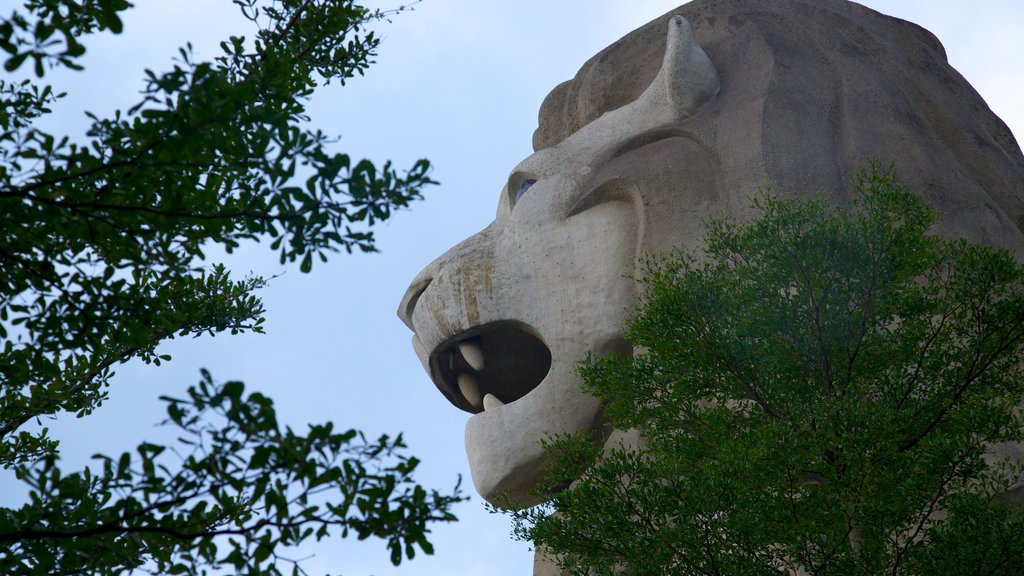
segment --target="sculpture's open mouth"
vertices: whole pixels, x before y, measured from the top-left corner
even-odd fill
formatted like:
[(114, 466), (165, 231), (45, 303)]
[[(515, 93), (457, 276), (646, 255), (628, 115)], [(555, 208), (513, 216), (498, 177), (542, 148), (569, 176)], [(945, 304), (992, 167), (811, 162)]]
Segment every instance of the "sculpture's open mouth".
[(521, 398), (538, 386), (547, 374), (551, 365), (551, 352), (533, 328), (518, 321), (504, 320), (476, 327), (442, 342), (431, 354), (429, 359), (432, 377), (436, 385), (456, 407), (472, 413), (491, 410)]

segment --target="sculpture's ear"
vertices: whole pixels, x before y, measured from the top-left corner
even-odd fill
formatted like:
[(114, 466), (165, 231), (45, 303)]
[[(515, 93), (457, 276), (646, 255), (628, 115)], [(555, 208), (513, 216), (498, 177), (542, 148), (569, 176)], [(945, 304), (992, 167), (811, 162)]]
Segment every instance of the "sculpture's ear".
[(665, 54), (661, 69), (654, 80), (637, 100), (637, 104), (645, 107), (649, 106), (662, 112), (667, 112), (675, 119), (681, 119), (692, 115), (699, 107), (717, 94), (720, 86), (720, 80), (716, 69), (708, 56), (695, 39), (689, 22), (682, 15), (675, 15), (669, 21)]

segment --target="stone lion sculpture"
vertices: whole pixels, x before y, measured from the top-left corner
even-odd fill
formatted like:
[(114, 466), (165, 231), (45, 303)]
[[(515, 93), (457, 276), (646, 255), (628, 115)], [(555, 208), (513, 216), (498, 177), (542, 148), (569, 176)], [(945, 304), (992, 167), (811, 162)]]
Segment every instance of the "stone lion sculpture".
[(901, 180), (940, 211), (937, 233), (1019, 250), (1024, 243), (1024, 157), (1007, 127), (949, 64), (939, 40), (922, 28), (844, 0), (695, 0), (635, 30), (586, 62), (574, 78), (554, 88), (541, 106), (533, 153), (512, 169), (499, 195), (496, 220), (431, 263), (411, 284), (398, 313), (415, 334), (413, 346), (438, 389), (454, 405), (472, 414), (464, 435), (475, 487), (486, 500), (504, 493), (527, 503), (545, 455), (539, 443), (545, 436), (590, 429), (611, 439), (598, 401), (580, 390), (575, 366), (588, 353), (631, 353), (621, 331), (639, 290), (627, 275), (639, 254), (699, 244), (707, 215), (747, 217), (749, 195), (767, 181), (781, 194), (829, 194), (836, 202), (847, 202), (849, 173), (875, 159), (894, 160)]

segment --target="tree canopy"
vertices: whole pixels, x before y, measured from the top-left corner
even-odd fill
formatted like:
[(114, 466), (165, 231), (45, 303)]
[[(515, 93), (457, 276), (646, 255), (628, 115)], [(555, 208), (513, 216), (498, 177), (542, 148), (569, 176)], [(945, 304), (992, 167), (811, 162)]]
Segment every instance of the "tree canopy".
[(54, 68), (80, 69), (90, 34), (121, 31), (127, 0), (25, 0), (0, 18), (0, 44), (9, 76), (0, 78), (0, 388), (0, 465), (32, 488), (28, 503), (0, 511), (0, 573), (117, 573), (136, 568), (164, 573), (195, 573), (221, 565), (256, 575), (284, 569), (277, 548), (336, 533), (386, 539), (393, 563), (431, 549), (426, 537), (429, 522), (454, 520), (449, 510), (460, 495), (425, 490), (412, 479), (418, 460), (405, 454), (401, 437), (372, 440), (322, 423), (300, 433), (279, 425), (270, 399), (235, 382), (220, 383), (207, 373), (184, 397), (167, 395), (168, 425), (180, 430), (182, 445), (169, 447), (143, 442), (134, 454), (100, 458), (95, 468), (72, 473), (60, 471), (58, 443), (35, 420), (63, 415), (88, 416), (102, 404), (114, 367), (134, 359), (157, 364), (168, 359), (157, 347), (175, 337), (263, 331), (263, 307), (255, 292), (267, 283), (262, 277), (234, 278), (223, 265), (208, 263), (204, 252), (217, 245), (230, 252), (244, 242), (267, 242), (280, 259), (306, 272), (333, 252), (376, 249), (371, 227), (418, 198), (431, 181), (429, 162), (422, 159), (403, 171), (333, 151), (333, 138), (309, 126), (304, 106), (316, 87), (364, 74), (380, 41), (368, 26), (393, 14), (365, 8), (350, 0), (233, 0), (254, 31), (250, 37), (227, 37), (213, 61), (199, 61), (186, 44), (168, 72), (146, 71), (140, 101), (105, 118), (92, 115), (84, 140), (38, 127), (64, 93), (46, 82)]
[(780, 199), (764, 192), (754, 200), (761, 216), (749, 221), (710, 220), (703, 253), (687, 252), (644, 259), (637, 270), (644, 296), (626, 331), (637, 354), (589, 359), (580, 366), (586, 388), (602, 399), (612, 427), (638, 431), (644, 447), (638, 451), (579, 437), (554, 439), (549, 447), (554, 464), (541, 494), (550, 499), (544, 506), (516, 512), (517, 534), (551, 553), (570, 574), (835, 575), (1008, 575), (1024, 573), (1024, 520), (1019, 513), (1024, 433), (1020, 402), (1024, 394), (1024, 270), (1009, 252), (928, 234), (936, 216), (928, 206), (901, 185), (890, 170), (873, 165), (853, 178), (853, 206), (834, 206), (823, 200)]

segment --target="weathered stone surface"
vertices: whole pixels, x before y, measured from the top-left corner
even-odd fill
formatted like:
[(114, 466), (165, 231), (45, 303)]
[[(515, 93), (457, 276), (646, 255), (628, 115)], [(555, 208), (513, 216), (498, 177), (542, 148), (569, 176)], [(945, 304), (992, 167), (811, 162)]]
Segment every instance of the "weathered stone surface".
[[(534, 139), (535, 153), (513, 168), (499, 198), (496, 220), (436, 260), (415, 279), (398, 312), (415, 333), (414, 346), (441, 392), (457, 406), (475, 414), (466, 425), (466, 442), (475, 485), (486, 499), (504, 491), (527, 502), (543, 456), (539, 442), (545, 435), (590, 429), (607, 436), (598, 402), (579, 390), (574, 366), (587, 353), (631, 352), (620, 331), (638, 290), (625, 276), (638, 254), (699, 243), (706, 215), (747, 216), (750, 193), (767, 181), (781, 194), (826, 194), (840, 203), (848, 200), (847, 174), (873, 159), (895, 160), (901, 180), (941, 212), (936, 232), (1020, 250), (1024, 240), (1024, 157), (1006, 126), (948, 63), (939, 41), (924, 29), (843, 0), (698, 0), (683, 6), (627, 35), (586, 62), (574, 79), (556, 87), (544, 101)], [(505, 404), (485, 411), (459, 394), (456, 374), (468, 371), (478, 375), (479, 395), (492, 394)], [(470, 365), (457, 348), (472, 339), (482, 355), (482, 370)]]

